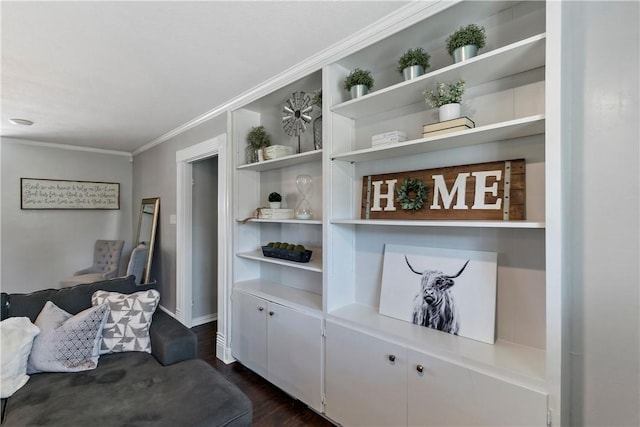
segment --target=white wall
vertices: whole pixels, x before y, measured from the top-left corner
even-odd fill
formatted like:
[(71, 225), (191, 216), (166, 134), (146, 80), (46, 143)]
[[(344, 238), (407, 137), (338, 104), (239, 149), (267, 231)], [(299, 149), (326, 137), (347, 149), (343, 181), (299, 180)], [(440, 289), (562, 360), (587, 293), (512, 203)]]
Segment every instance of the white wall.
[[(131, 249), (132, 233), (131, 197), (132, 193), (132, 165), (128, 156), (54, 148), (2, 138), (0, 147), (1, 155), (1, 265), (0, 286), (3, 292), (27, 292), (48, 288), (57, 288), (60, 280), (70, 276), (75, 272), (92, 264), (93, 246), (96, 239), (124, 239), (126, 243), (123, 253), (127, 257)], [(120, 182), (120, 210), (20, 210), (20, 177), (112, 182)], [(126, 270), (126, 258), (121, 263), (121, 272)]]
[(570, 210), (570, 270), (572, 275), (571, 296), (572, 311), (570, 356), (571, 372), (571, 426), (640, 426), (640, 373), (639, 212), (639, 84), (639, 32), (640, 2), (593, 2), (565, 2), (563, 12), (567, 17), (566, 29), (573, 49), (567, 53), (566, 65), (573, 68), (570, 78), (571, 99), (562, 100), (572, 106), (572, 138), (570, 146), (571, 187), (567, 194)]

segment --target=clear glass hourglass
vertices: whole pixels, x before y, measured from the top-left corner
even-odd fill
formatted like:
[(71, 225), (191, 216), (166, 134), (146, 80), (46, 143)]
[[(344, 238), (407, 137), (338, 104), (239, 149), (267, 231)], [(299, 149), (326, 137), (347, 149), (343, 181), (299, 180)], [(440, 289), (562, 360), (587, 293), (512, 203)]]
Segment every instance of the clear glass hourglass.
[(297, 204), (295, 210), (295, 215), (297, 219), (306, 220), (311, 219), (312, 215), (311, 204), (308, 199), (310, 195), (312, 187), (312, 177), (309, 175), (300, 175), (296, 177), (296, 184), (298, 191), (300, 194), (300, 199)]

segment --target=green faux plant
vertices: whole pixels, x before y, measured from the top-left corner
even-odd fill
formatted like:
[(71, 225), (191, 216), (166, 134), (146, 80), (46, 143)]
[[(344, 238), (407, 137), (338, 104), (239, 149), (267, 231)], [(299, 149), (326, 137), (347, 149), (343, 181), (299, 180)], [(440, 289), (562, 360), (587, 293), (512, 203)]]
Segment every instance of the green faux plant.
[(420, 47), (407, 50), (399, 59), (397, 68), (398, 72), (402, 73), (405, 68), (418, 65), (422, 66), (425, 71), (429, 68), (430, 64), (429, 63), (430, 55)]
[(451, 56), (456, 49), (468, 45), (476, 45), (478, 49), (484, 47), (486, 39), (485, 28), (474, 24), (470, 24), (465, 27), (460, 27), (460, 29), (451, 34), (446, 40), (446, 49)]
[(365, 85), (369, 90), (373, 88), (374, 80), (369, 70), (363, 70), (359, 68), (355, 68), (355, 69), (351, 71), (349, 75), (345, 78), (344, 83), (344, 88), (349, 92), (353, 86), (360, 85)]
[(313, 93), (312, 100), (312, 104), (318, 106), (318, 108), (322, 109), (322, 89), (319, 89)]
[(465, 83), (462, 79), (456, 82), (452, 82), (436, 83), (436, 87), (435, 90), (426, 90), (422, 93), (425, 97), (425, 101), (433, 107), (437, 108), (443, 105), (454, 103), (460, 103), (465, 89)]
[(282, 198), (280, 194), (276, 192), (271, 192), (268, 196), (268, 202), (281, 202), (282, 200)]
[(247, 136), (247, 141), (250, 148), (254, 150), (270, 146), (270, 137), (263, 126), (252, 127)]

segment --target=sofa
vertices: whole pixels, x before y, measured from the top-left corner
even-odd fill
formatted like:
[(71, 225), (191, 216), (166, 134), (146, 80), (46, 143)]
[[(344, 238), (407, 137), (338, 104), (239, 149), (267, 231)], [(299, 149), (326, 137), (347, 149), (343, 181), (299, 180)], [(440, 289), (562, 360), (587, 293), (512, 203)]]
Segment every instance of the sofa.
[[(73, 372), (49, 372), (32, 374), (26, 384), (2, 403), (2, 426), (8, 426), (223, 426), (249, 426), (252, 422), (252, 406), (248, 398), (209, 364), (197, 358), (197, 340), (195, 334), (172, 317), (158, 308), (153, 314), (149, 332), (152, 353), (137, 351), (101, 354), (96, 369)], [(49, 289), (26, 294), (1, 294), (1, 320), (11, 317), (28, 317), (33, 323), (48, 300), (72, 315), (92, 307), (91, 296), (98, 290), (128, 294), (155, 288), (155, 285), (136, 285), (134, 275), (60, 289)]]

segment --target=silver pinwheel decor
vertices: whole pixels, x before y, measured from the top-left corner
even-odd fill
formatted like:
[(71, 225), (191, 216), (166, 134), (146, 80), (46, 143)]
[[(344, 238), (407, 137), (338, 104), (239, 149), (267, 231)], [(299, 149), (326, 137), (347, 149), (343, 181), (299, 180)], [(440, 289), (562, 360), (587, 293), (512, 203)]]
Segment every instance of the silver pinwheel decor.
[(290, 98), (286, 100), (285, 104), (283, 107), (283, 115), (282, 119), (283, 127), (288, 135), (298, 137), (298, 153), (301, 153), (300, 140), (301, 134), (307, 130), (307, 124), (311, 122), (311, 113), (313, 108), (311, 96), (301, 91), (297, 92), (294, 92)]

